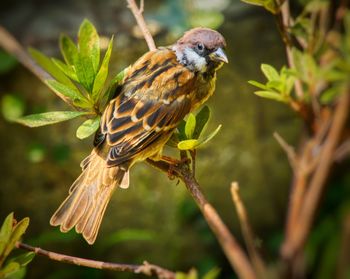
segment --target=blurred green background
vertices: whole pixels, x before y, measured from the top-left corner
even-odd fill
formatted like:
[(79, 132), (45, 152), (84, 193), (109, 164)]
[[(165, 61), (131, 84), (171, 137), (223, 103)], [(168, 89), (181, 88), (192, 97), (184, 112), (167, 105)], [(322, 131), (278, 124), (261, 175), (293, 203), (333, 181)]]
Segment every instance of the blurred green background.
[[(131, 171), (131, 187), (127, 190), (118, 189), (109, 205), (95, 246), (90, 246), (78, 235), (73, 232), (63, 234), (49, 225), (49, 218), (66, 196), (70, 185), (80, 173), (79, 163), (91, 150), (92, 138), (82, 141), (75, 137), (75, 131), (82, 121), (76, 120), (56, 125), (33, 129), (10, 123), (0, 117), (0, 175), (0, 221), (13, 210), (17, 218), (30, 217), (31, 223), (25, 237), (27, 243), (66, 254), (113, 262), (141, 263), (145, 260), (173, 270), (187, 271), (193, 266), (202, 274), (215, 267), (221, 268), (220, 278), (235, 278), (219, 246), (186, 189), (146, 164), (139, 164)], [(270, 264), (274, 264), (282, 238), (291, 174), (286, 156), (272, 137), (273, 131), (278, 131), (289, 143), (297, 145), (303, 126), (296, 116), (282, 105), (262, 99), (252, 94), (253, 88), (246, 82), (251, 79), (262, 80), (260, 64), (265, 62), (280, 68), (285, 62), (284, 49), (272, 17), (262, 9), (233, 0), (153, 1), (147, 0), (145, 8), (145, 17), (149, 21), (157, 46), (171, 44), (186, 30), (194, 26), (206, 26), (218, 29), (227, 40), (227, 53), (230, 63), (219, 72), (216, 93), (209, 102), (213, 116), (211, 122), (212, 127), (223, 124), (222, 130), (197, 156), (197, 177), (205, 193), (237, 237), (242, 242), (238, 221), (229, 193), (230, 182), (236, 181), (240, 183), (242, 199), (245, 203), (263, 255)], [(124, 1), (110, 0), (63, 0), (59, 1), (39, 0), (2, 0), (0, 6), (0, 24), (4, 26), (26, 47), (34, 47), (51, 56), (58, 56), (58, 39), (61, 32), (74, 37), (82, 20), (88, 17), (106, 40), (115, 33), (115, 45), (111, 61), (112, 74), (117, 73), (147, 51), (147, 46), (135, 28), (135, 21)], [(336, 169), (313, 233), (307, 246), (307, 262), (310, 268), (310, 277), (326, 278), (335, 271), (343, 218), (350, 206), (349, 172), (346, 166), (341, 169)], [(36, 78), (0, 49), (0, 95), (3, 115), (16, 115), (55, 110), (66, 110), (66, 105)], [(52, 262), (42, 257), (36, 257), (27, 270), (27, 278), (135, 278), (135, 275), (94, 270)]]

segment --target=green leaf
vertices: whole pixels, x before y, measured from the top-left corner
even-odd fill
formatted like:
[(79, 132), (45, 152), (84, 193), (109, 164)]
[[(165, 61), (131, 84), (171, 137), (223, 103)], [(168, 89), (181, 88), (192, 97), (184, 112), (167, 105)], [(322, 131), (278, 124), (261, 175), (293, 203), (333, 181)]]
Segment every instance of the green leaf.
[(8, 94), (7, 94), (2, 97), (1, 107), (3, 116), (6, 120), (11, 121), (23, 115), (24, 109), (25, 109), (25, 105), (22, 99), (17, 96)]
[(253, 80), (249, 80), (248, 83), (254, 86), (264, 90), (267, 90), (268, 88), (266, 85)]
[(12, 273), (16, 272), (21, 268), (19, 263), (13, 262), (9, 262), (4, 268), (0, 270), (0, 278), (6, 278)]
[(76, 132), (76, 134), (77, 138), (82, 139), (84, 139), (96, 132), (99, 127), (100, 121), (100, 117), (96, 117), (96, 118), (86, 120), (82, 125), (80, 125)]
[(176, 276), (175, 279), (198, 279), (198, 274), (196, 270), (195, 269), (191, 269), (188, 274), (181, 272), (176, 272)]
[(74, 67), (66, 64), (62, 62), (62, 61), (58, 59), (53, 58), (51, 59), (54, 63), (64, 74), (70, 78), (75, 81), (78, 81), (77, 75), (76, 75)]
[(2, 225), (0, 232), (0, 256), (2, 255), (6, 246), (11, 236), (13, 223), (13, 212), (7, 216)]
[(10, 259), (10, 262), (15, 262), (19, 263), (21, 267), (25, 267), (27, 265), (32, 261), (35, 256), (35, 253), (33, 252), (28, 252), (21, 254), (18, 256)]
[(17, 223), (15, 227), (14, 227), (12, 231), (11, 236), (7, 244), (3, 254), (5, 258), (8, 256), (15, 246), (16, 242), (19, 241), (19, 240), (25, 232), (29, 224), (29, 220), (28, 216)]
[(81, 93), (77, 90), (73, 90), (72, 88), (68, 87), (61, 83), (55, 80), (46, 80), (46, 83), (50, 89), (51, 89), (58, 94), (61, 94), (70, 99), (73, 101), (77, 99), (86, 99), (85, 97), (81, 95)]
[(105, 83), (106, 79), (108, 75), (108, 68), (110, 57), (112, 52), (113, 42), (113, 36), (110, 41), (106, 52), (100, 68), (95, 78), (93, 89), (92, 96), (94, 100), (98, 99), (99, 95), (99, 94)]
[(29, 52), (30, 54), (36, 62), (54, 78), (58, 81), (74, 90), (76, 90), (76, 88), (72, 81), (51, 61), (52, 60), (40, 52), (34, 49), (30, 48), (29, 47)]
[(90, 93), (92, 92), (92, 87), (94, 82), (95, 74), (93, 68), (92, 62), (90, 57), (85, 57), (80, 52), (77, 60), (75, 64), (76, 74), (81, 85)]
[(274, 80), (267, 82), (267, 84), (266, 84), (269, 89), (273, 89), (279, 92), (283, 91), (284, 85), (285, 84), (281, 81), (277, 80)]
[(78, 58), (78, 51), (76, 46), (70, 38), (64, 34), (61, 34), (59, 43), (61, 52), (64, 59), (67, 64), (73, 67)]
[(279, 80), (280, 78), (280, 77), (276, 69), (270, 65), (266, 64), (261, 64), (261, 69), (264, 74), (268, 80), (268, 81)]
[(274, 14), (276, 14), (278, 11), (278, 7), (275, 1), (276, 0), (240, 0), (243, 2), (254, 5), (262, 6), (267, 10)]
[(266, 98), (271, 99), (282, 102), (288, 102), (288, 99), (280, 94), (276, 92), (268, 91), (257, 91), (253, 93), (259, 96)]
[(185, 130), (186, 122), (185, 120), (181, 120), (177, 127), (177, 128), (179, 132), (179, 140), (185, 140), (187, 138), (186, 135)]
[(204, 106), (196, 115), (196, 123), (192, 138), (198, 139), (205, 129), (209, 120), (210, 116), (210, 110), (208, 106)]
[(75, 67), (77, 76), (80, 82), (90, 94), (92, 92), (92, 88), (94, 81), (95, 76), (97, 72), (100, 58), (99, 38), (95, 28), (89, 21), (85, 19), (81, 25), (79, 30), (78, 37), (78, 58), (75, 62)]
[(98, 68), (100, 60), (100, 43), (98, 34), (94, 26), (89, 20), (85, 19), (84, 20), (80, 27), (78, 35), (78, 39), (79, 53), (80, 57), (89, 58), (90, 62), (91, 61), (94, 73), (97, 73)]
[(264, 0), (241, 0), (242, 2), (253, 5), (262, 6), (264, 5)]
[(214, 267), (205, 274), (202, 279), (214, 279), (218, 278), (218, 277), (220, 273), (220, 268), (216, 267)]
[(195, 147), (199, 144), (199, 140), (195, 139), (187, 139), (189, 140), (184, 140), (179, 142), (177, 146), (179, 148), (177, 149), (184, 150), (191, 150), (195, 149)]
[(212, 29), (216, 29), (220, 27), (224, 21), (224, 16), (220, 11), (212, 10), (202, 10), (198, 9), (193, 12), (189, 18), (189, 22), (190, 26), (195, 27), (200, 26), (204, 26)]
[(50, 112), (35, 114), (24, 116), (19, 118), (14, 121), (29, 127), (38, 127), (46, 125), (49, 125), (65, 121), (84, 115), (88, 114), (87, 112), (69, 111), (53, 111), (55, 112)]
[(222, 126), (221, 123), (214, 131), (207, 136), (199, 139), (198, 142), (199, 140), (198, 145), (198, 147), (204, 145), (210, 141), (211, 139), (215, 137), (220, 130)]
[(191, 113), (190, 113), (187, 118), (185, 128), (185, 134), (187, 139), (192, 139), (192, 136), (194, 132), (196, 125), (196, 117)]

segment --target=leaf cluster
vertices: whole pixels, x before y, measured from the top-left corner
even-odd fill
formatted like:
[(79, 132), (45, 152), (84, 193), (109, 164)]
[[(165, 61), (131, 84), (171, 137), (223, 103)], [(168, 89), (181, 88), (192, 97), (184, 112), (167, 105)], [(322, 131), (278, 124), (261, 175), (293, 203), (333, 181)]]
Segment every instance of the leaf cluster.
[(19, 241), (22, 236), (25, 232), (29, 224), (29, 218), (27, 217), (16, 223), (13, 217), (13, 213), (10, 213), (6, 218), (3, 223), (0, 230), (0, 278), (23, 278), (25, 274), (25, 268), (27, 264), (31, 262), (35, 255), (34, 251), (21, 254), (18, 256), (8, 259), (9, 255), (15, 247), (16, 242)]
[(55, 58), (49, 58), (39, 51), (34, 49), (28, 49), (34, 60), (46, 71), (50, 74), (52, 78), (45, 81), (46, 85), (74, 109), (73, 111), (55, 111), (29, 115), (15, 119), (16, 122), (31, 127), (37, 127), (61, 122), (82, 116), (88, 117), (77, 130), (76, 136), (81, 139), (88, 137), (98, 129), (100, 120), (101, 113), (109, 100), (111, 88), (117, 84), (122, 82), (124, 75), (124, 71), (120, 72), (117, 77), (113, 79), (113, 83), (108, 84), (107, 80), (109, 69), (108, 67), (113, 47), (113, 37), (111, 38), (103, 59), (101, 59), (100, 38), (95, 28), (91, 22), (85, 19), (80, 26), (78, 34), (78, 41), (76, 45), (67, 35), (62, 34), (59, 41), (60, 48), (63, 60)]
[(182, 120), (178, 126), (177, 130), (167, 144), (180, 150), (193, 150), (197, 149), (201, 147), (210, 141), (220, 130), (222, 125), (220, 125), (213, 131), (208, 134), (204, 135), (211, 114), (210, 110), (208, 106), (204, 106), (196, 115), (190, 113), (186, 120)]

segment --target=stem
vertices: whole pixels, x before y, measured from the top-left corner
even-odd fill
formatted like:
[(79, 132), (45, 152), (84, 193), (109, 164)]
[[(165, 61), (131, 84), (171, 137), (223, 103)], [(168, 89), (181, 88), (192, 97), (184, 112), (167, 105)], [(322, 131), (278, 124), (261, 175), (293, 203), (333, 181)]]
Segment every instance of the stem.
[(132, 12), (136, 20), (138, 25), (140, 28), (146, 42), (150, 51), (152, 51), (156, 49), (155, 43), (151, 34), (148, 28), (142, 15), (144, 7), (144, 1), (141, 1), (140, 9), (135, 2), (135, 0), (127, 0), (128, 6)]
[(35, 254), (47, 257), (52, 260), (75, 265), (88, 267), (97, 269), (106, 270), (116, 271), (131, 272), (137, 274), (143, 274), (149, 276), (155, 275), (159, 278), (164, 279), (175, 279), (176, 276), (174, 272), (163, 268), (156, 265), (150, 264), (145, 261), (143, 265), (125, 264), (115, 263), (99, 261), (76, 257), (49, 251), (23, 243), (17, 242), (15, 247), (22, 249), (34, 252)]
[(255, 241), (255, 237), (250, 224), (247, 212), (243, 203), (240, 197), (239, 190), (239, 186), (237, 182), (232, 182), (231, 187), (231, 193), (233, 202), (236, 208), (237, 214), (239, 218), (243, 236), (251, 259), (254, 265), (255, 269), (259, 273), (259, 278), (263, 278), (267, 275), (265, 266), (263, 261), (256, 248)]
[(349, 87), (345, 90), (339, 99), (335, 111), (331, 127), (326, 140), (322, 148), (316, 169), (307, 189), (299, 216), (298, 221), (298, 226), (295, 226), (293, 232), (283, 245), (282, 250), (282, 256), (288, 261), (300, 252), (309, 234), (310, 230), (316, 211), (318, 205), (320, 201), (321, 195), (324, 189), (325, 183), (330, 171), (331, 167), (333, 164), (334, 152), (335, 152), (348, 116), (349, 108)]
[(147, 162), (158, 169), (168, 173), (169, 168), (171, 168), (175, 175), (183, 181), (186, 187), (197, 204), (207, 222), (220, 244), (228, 260), (240, 278), (244, 279), (257, 278), (253, 267), (246, 254), (236, 240), (220, 217), (215, 209), (206, 199), (200, 188), (200, 186), (196, 180), (188, 166), (189, 165), (184, 164), (180, 166), (170, 166), (166, 161), (154, 161), (147, 158)]

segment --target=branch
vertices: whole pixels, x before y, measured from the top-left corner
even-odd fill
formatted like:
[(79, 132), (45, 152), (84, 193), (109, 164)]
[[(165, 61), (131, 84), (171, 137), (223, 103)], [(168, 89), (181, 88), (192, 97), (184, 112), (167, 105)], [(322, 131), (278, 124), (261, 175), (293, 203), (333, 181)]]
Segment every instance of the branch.
[(156, 49), (156, 47), (152, 36), (146, 24), (142, 14), (144, 9), (144, 1), (141, 1), (140, 8), (139, 8), (135, 2), (135, 0), (126, 0), (128, 4), (128, 7), (132, 12), (136, 20), (138, 25), (140, 28), (146, 42), (150, 51), (152, 51)]
[(231, 193), (233, 202), (236, 208), (237, 213), (241, 225), (242, 233), (254, 266), (258, 273), (260, 278), (264, 278), (266, 275), (266, 269), (264, 264), (256, 248), (255, 243), (255, 237), (250, 225), (245, 207), (240, 197), (239, 192), (239, 186), (237, 182), (232, 182), (231, 187)]
[(189, 168), (187, 164), (177, 165), (171, 165), (164, 161), (154, 161), (147, 158), (147, 162), (156, 168), (165, 172), (166, 173), (172, 172), (172, 174), (181, 179), (197, 204), (208, 224), (218, 240), (229, 262), (236, 272), (239, 278), (246, 279), (257, 278), (252, 265), (247, 256), (218, 214), (215, 209), (206, 199), (204, 195), (201, 191), (198, 183)]
[(348, 86), (339, 99), (335, 110), (331, 127), (326, 140), (322, 148), (318, 162), (319, 162), (316, 168), (313, 176), (309, 184), (307, 192), (305, 194), (303, 205), (300, 211), (303, 214), (299, 214), (298, 225), (294, 227), (293, 234), (290, 235), (289, 239), (287, 238), (282, 248), (282, 254), (284, 258), (288, 260), (297, 255), (301, 250), (308, 236), (315, 214), (318, 205), (329, 173), (334, 161), (333, 158), (348, 116), (349, 110), (349, 88)]
[(97, 269), (106, 270), (126, 272), (131, 272), (137, 274), (143, 274), (149, 276), (154, 275), (161, 279), (175, 279), (176, 275), (175, 273), (169, 270), (163, 268), (156, 265), (150, 264), (145, 261), (143, 265), (124, 264), (107, 262), (93, 260), (71, 256), (57, 253), (45, 250), (38, 247), (34, 247), (24, 243), (17, 242), (15, 247), (22, 249), (34, 252), (35, 254), (47, 257), (52, 260), (75, 265), (88, 267)]
[(35, 74), (41, 81), (46, 82), (44, 81), (51, 78), (51, 76), (35, 64), (35, 63), (26, 52), (22, 47), (11, 34), (7, 32), (7, 31), (4, 27), (0, 26), (0, 46), (6, 51), (10, 54), (14, 56), (21, 64), (27, 68), (34, 74)]

